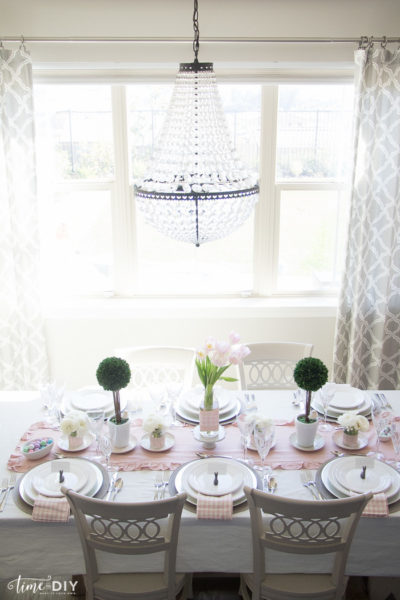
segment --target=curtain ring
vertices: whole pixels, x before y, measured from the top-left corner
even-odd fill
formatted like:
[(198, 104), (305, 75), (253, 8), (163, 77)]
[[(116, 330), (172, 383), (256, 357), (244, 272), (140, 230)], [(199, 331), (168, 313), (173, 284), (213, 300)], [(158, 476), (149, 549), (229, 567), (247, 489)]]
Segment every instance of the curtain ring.
[(374, 45), (374, 38), (375, 37), (371, 36), (370, 37), (368, 40), (368, 49), (372, 49)]
[(25, 45), (24, 41), (25, 43), (24, 37), (25, 36), (21, 35), (21, 42), (19, 48), (21, 51), (22, 49), (26, 52), (27, 50), (25, 46)]
[(368, 45), (368, 38), (369, 37), (362, 35), (359, 41), (358, 49), (366, 49)]
[(383, 36), (381, 43), (381, 45), (382, 49), (386, 49), (387, 43), (387, 37), (385, 36)]

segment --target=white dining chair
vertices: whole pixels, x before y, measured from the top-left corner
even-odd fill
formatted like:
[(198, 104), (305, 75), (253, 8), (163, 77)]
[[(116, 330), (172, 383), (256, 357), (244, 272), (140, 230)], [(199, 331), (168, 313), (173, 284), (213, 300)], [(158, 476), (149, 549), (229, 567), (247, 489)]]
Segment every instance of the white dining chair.
[(242, 390), (285, 389), (294, 389), (298, 386), (294, 383), (293, 374), (296, 363), (301, 359), (312, 355), (313, 345), (308, 343), (286, 342), (267, 342), (263, 343), (253, 343), (247, 344), (251, 352), (239, 365), (239, 377)]
[(195, 352), (194, 348), (183, 347), (149, 346), (147, 347), (134, 347), (118, 348), (114, 350), (114, 355), (126, 360), (131, 368), (131, 379), (128, 388), (133, 389), (147, 388), (154, 385), (165, 385), (172, 384), (181, 385), (183, 389), (189, 389), (192, 385), (194, 372), (195, 356)]
[[(178, 593), (182, 591), (182, 600), (191, 597), (191, 574), (176, 574), (176, 555), (181, 515), (186, 495), (180, 494), (165, 500), (142, 503), (115, 503), (86, 497), (69, 490), (62, 488), (71, 508), (79, 534), (85, 560), (86, 570), (85, 580), (86, 592), (86, 600), (175, 600)], [(97, 559), (97, 552), (121, 555), (141, 556), (159, 553), (164, 553), (163, 571), (159, 573), (147, 572), (99, 573)]]
[[(350, 546), (363, 509), (372, 496), (370, 493), (338, 500), (310, 501), (299, 500), (268, 494), (246, 486), (244, 490), (247, 498), (251, 520), (253, 551), (253, 574), (241, 574), (240, 595), (246, 600), (257, 600), (264, 598), (271, 600), (340, 600), (344, 595), (347, 583), (344, 573)], [(331, 571), (326, 573), (292, 573), (276, 574), (268, 573), (268, 551), (310, 556), (308, 564), (312, 564), (313, 555), (331, 554)]]

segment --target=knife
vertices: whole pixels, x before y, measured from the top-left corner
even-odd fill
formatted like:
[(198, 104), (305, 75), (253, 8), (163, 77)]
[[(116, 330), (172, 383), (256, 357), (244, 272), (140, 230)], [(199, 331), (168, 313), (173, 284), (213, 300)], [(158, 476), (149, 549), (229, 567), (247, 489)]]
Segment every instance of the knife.
[(118, 472), (114, 472), (110, 480), (110, 482), (107, 495), (106, 497), (106, 501), (110, 501), (111, 499), (111, 497), (115, 489), (115, 483), (117, 478)]

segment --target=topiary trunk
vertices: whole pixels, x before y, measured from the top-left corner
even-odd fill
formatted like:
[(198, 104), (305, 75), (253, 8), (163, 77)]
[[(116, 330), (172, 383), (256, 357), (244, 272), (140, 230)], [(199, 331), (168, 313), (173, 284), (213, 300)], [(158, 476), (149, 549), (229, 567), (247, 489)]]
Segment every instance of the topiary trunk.
[(120, 401), (120, 395), (119, 390), (115, 390), (117, 391), (113, 391), (113, 397), (115, 413), (115, 423), (120, 424), (122, 420), (121, 418)]

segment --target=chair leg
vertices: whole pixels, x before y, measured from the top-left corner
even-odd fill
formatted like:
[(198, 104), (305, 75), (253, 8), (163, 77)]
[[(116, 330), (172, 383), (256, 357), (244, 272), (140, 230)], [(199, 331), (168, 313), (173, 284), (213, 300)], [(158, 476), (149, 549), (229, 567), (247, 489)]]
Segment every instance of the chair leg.
[(244, 578), (241, 574), (240, 576), (240, 580), (239, 595), (245, 600), (251, 600), (250, 595), (249, 597), (248, 589)]
[(189, 598), (193, 598), (193, 584), (192, 586), (193, 581), (193, 577), (192, 573), (188, 573), (186, 574), (185, 575), (185, 580), (183, 590), (182, 600), (186, 600)]

